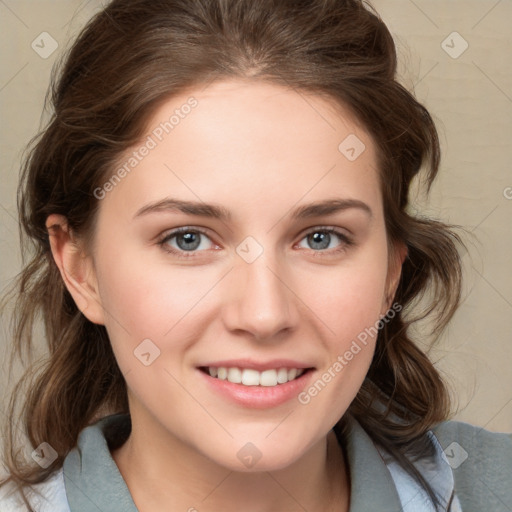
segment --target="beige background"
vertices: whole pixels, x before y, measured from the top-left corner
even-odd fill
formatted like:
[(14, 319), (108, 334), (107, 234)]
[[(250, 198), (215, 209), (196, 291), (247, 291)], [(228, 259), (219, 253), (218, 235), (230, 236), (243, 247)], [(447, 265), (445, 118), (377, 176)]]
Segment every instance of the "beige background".
[[(402, 80), (430, 110), (436, 120), (442, 141), (443, 157), (441, 172), (428, 204), (420, 196), (417, 209), (454, 224), (463, 225), (479, 239), (464, 257), (466, 272), (465, 301), (432, 356), (452, 384), (459, 401), (459, 409), (454, 418), (496, 431), (512, 431), (512, 276), (510, 258), (512, 251), (512, 182), (511, 159), (512, 107), (512, 28), (512, 1), (506, 0), (374, 0), (374, 5), (395, 37), (399, 53)], [(20, 269), (15, 199), (15, 191), (22, 149), (38, 129), (51, 66), (86, 20), (102, 6), (98, 0), (56, 0), (50, 1), (0, 0), (0, 46), (2, 50), (2, 65), (0, 69), (1, 145), (0, 241), (1, 247), (0, 285), (3, 289)], [(43, 59), (30, 45), (45, 38), (45, 47), (37, 49), (40, 53), (51, 49), (49, 37), (39, 35), (46, 31), (58, 44), (57, 51)], [(4, 353), (8, 340), (4, 324), (0, 346), (0, 356)], [(0, 387), (7, 394), (9, 384), (4, 365)], [(5, 398), (0, 404), (0, 414), (5, 414)]]

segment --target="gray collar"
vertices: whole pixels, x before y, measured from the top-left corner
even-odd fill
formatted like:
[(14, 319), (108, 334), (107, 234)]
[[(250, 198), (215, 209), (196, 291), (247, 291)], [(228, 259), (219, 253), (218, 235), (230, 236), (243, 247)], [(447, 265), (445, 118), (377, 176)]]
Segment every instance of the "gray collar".
[(368, 435), (357, 421), (351, 417), (347, 417), (346, 435), (342, 440), (339, 435), (337, 440), (344, 446), (350, 473), (350, 485), (351, 491), (349, 512), (362, 512), (376, 509), (380, 512), (397, 512), (403, 509), (392, 477), (381, 455)]
[(138, 512), (123, 478), (116, 464), (111, 455), (107, 441), (109, 431), (113, 431), (119, 428), (123, 430), (130, 426), (130, 417), (125, 414), (117, 414), (103, 418), (94, 424), (83, 429), (79, 435), (77, 446), (69, 452), (64, 461), (63, 471), (66, 494), (71, 512)]
[[(65, 488), (71, 512), (138, 512), (129, 491), (110, 453), (108, 440), (118, 438), (121, 430), (121, 442), (125, 441), (122, 437), (128, 435), (130, 427), (130, 417), (125, 414), (116, 414), (104, 418), (80, 432), (77, 446), (65, 458), (63, 469)], [(350, 474), (351, 495), (349, 512), (361, 512), (371, 510), (382, 512), (396, 512), (402, 509), (399, 497), (392, 477), (381, 455), (369, 437), (356, 420), (348, 418), (346, 434), (342, 440), (338, 433), (338, 439), (342, 444), (347, 457)]]

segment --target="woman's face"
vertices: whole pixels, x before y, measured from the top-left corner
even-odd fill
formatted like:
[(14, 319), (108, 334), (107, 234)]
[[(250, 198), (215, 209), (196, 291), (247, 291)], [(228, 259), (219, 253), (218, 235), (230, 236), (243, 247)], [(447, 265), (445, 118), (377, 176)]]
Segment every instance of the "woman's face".
[(233, 470), (268, 469), (284, 468), (324, 438), (355, 398), (369, 367), (374, 350), (374, 326), (390, 307), (387, 297), (397, 282), (400, 264), (388, 274), (388, 251), (374, 145), (366, 132), (345, 112), (319, 97), (260, 82), (224, 81), (172, 98), (157, 110), (141, 143), (125, 155), (96, 196), (101, 197), (92, 257), (97, 295), (84, 314), (99, 307), (119, 365), (128, 385), (133, 427), (162, 439), (172, 440)]

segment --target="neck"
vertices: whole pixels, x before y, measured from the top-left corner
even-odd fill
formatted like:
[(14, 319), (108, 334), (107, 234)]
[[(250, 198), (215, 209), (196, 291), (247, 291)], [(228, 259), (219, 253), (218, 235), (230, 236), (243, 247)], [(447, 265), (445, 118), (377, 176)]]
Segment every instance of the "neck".
[(168, 512), (173, 509), (191, 512), (203, 512), (216, 510), (256, 512), (298, 511), (347, 512), (349, 507), (349, 479), (343, 452), (333, 431), (329, 433), (289, 467), (274, 471), (246, 472), (236, 472), (219, 465), (168, 434), (165, 439), (156, 432), (149, 432), (147, 426), (143, 429), (137, 427), (132, 418), (132, 432), (126, 442), (111, 454), (129, 489), (136, 506), (140, 512)]

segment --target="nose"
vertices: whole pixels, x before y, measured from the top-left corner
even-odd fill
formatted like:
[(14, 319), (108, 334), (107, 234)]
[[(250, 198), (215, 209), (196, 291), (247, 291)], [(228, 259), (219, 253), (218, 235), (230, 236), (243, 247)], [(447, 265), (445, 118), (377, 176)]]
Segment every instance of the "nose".
[(278, 264), (277, 259), (268, 257), (265, 251), (261, 256), (250, 264), (242, 260), (238, 261), (228, 284), (230, 288), (229, 301), (225, 306), (224, 317), (226, 326), (232, 333), (236, 331), (250, 333), (253, 338), (259, 341), (272, 341), (285, 332), (293, 330), (296, 326), (299, 318), (299, 313), (297, 309), (297, 297), (287, 279), (288, 274), (284, 270), (284, 264)]

